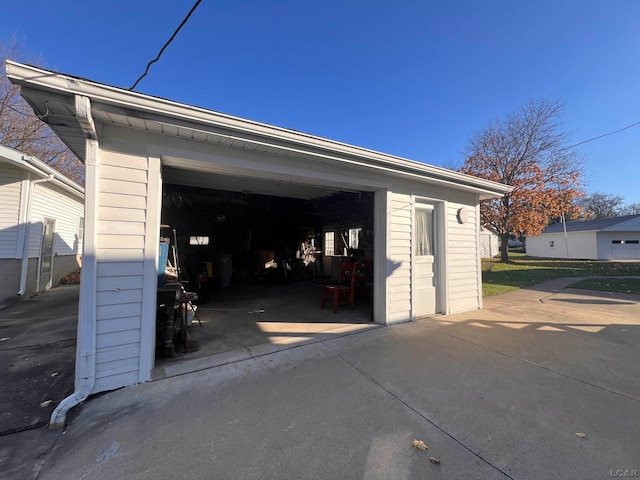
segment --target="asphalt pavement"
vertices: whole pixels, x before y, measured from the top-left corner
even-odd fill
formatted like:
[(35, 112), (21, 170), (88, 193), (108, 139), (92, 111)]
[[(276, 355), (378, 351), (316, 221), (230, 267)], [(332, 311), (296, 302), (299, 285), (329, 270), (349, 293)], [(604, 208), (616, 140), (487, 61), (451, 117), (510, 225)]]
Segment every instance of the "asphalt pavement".
[[(640, 476), (640, 296), (564, 289), (576, 279), (556, 281), (485, 299), (485, 309), (451, 316), (439, 316), (329, 339), (205, 370), (146, 383), (95, 396), (73, 414), (66, 430), (53, 433), (41, 427), (0, 437), (4, 478), (71, 479), (427, 479), (597, 479)], [(411, 444), (414, 439), (425, 442), (426, 452)]]
[(57, 436), (49, 434), (47, 427), (51, 414), (60, 401), (73, 392), (79, 285), (61, 285), (42, 294), (2, 305), (0, 312), (0, 403), (3, 407), (0, 412), (0, 478), (35, 478), (29, 471), (37, 468), (50, 452)]

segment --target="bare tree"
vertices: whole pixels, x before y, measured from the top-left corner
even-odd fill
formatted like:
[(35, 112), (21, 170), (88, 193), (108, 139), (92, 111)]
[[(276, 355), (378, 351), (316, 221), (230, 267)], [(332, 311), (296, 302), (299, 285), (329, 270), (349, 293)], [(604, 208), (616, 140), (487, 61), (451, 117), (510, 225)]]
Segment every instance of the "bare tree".
[(622, 215), (639, 215), (640, 213), (640, 203), (636, 203), (632, 204), (628, 204), (621, 208), (620, 213)]
[[(18, 86), (12, 84), (6, 76), (6, 59), (19, 60), (21, 55), (14, 41), (10, 46), (6, 47), (0, 43), (0, 56), (2, 63), (2, 70), (0, 74), (0, 144), (13, 148), (28, 155), (36, 157), (80, 184), (84, 184), (84, 165), (54, 133), (50, 128), (35, 115), (33, 111), (20, 95)], [(39, 60), (28, 62), (21, 58), (24, 63), (40, 64)]]
[(514, 190), (500, 199), (481, 202), (481, 222), (483, 226), (497, 233), (501, 240), (501, 261), (508, 262), (508, 240), (510, 236), (522, 237), (528, 235), (537, 235), (548, 223), (550, 218), (569, 213), (573, 214), (575, 208), (574, 199), (581, 194), (582, 161), (577, 151), (564, 146), (570, 134), (560, 131), (558, 121), (563, 105), (555, 100), (543, 99), (538, 101), (531, 101), (499, 120), (492, 121), (485, 129), (473, 135), (467, 148), (463, 172), (514, 186)]
[(603, 193), (599, 192), (596, 192), (577, 200), (577, 203), (584, 212), (584, 217), (588, 220), (606, 218), (610, 218), (622, 215), (624, 208), (624, 200), (622, 196)]

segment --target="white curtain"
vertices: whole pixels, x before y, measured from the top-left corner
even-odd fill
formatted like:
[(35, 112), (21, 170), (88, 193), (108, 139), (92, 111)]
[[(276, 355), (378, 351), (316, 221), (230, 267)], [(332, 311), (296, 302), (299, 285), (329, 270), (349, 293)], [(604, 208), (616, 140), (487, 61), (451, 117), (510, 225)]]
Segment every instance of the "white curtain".
[(416, 247), (415, 254), (419, 256), (434, 255), (434, 213), (433, 209), (420, 208), (416, 208), (415, 213), (415, 237)]

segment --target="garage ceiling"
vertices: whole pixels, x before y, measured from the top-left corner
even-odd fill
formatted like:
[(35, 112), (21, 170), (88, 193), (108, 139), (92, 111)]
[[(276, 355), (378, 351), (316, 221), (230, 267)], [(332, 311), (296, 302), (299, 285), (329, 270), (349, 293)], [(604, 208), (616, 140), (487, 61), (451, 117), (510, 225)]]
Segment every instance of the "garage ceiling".
[(343, 192), (356, 192), (356, 190), (341, 189), (327, 186), (304, 184), (283, 179), (269, 179), (246, 176), (226, 174), (215, 171), (198, 170), (179, 168), (171, 166), (163, 165), (162, 175), (163, 182), (177, 185), (190, 186), (216, 190), (221, 190), (253, 194), (257, 194), (307, 200), (321, 198)]

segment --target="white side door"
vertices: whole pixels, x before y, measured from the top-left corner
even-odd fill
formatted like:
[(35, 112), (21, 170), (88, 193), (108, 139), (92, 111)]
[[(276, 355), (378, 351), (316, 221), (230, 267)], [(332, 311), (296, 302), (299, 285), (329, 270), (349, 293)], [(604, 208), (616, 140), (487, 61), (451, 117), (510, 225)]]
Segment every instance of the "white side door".
[(416, 204), (414, 216), (413, 235), (413, 313), (415, 318), (436, 313), (437, 305), (437, 283), (436, 260), (436, 218), (434, 205), (424, 204)]

